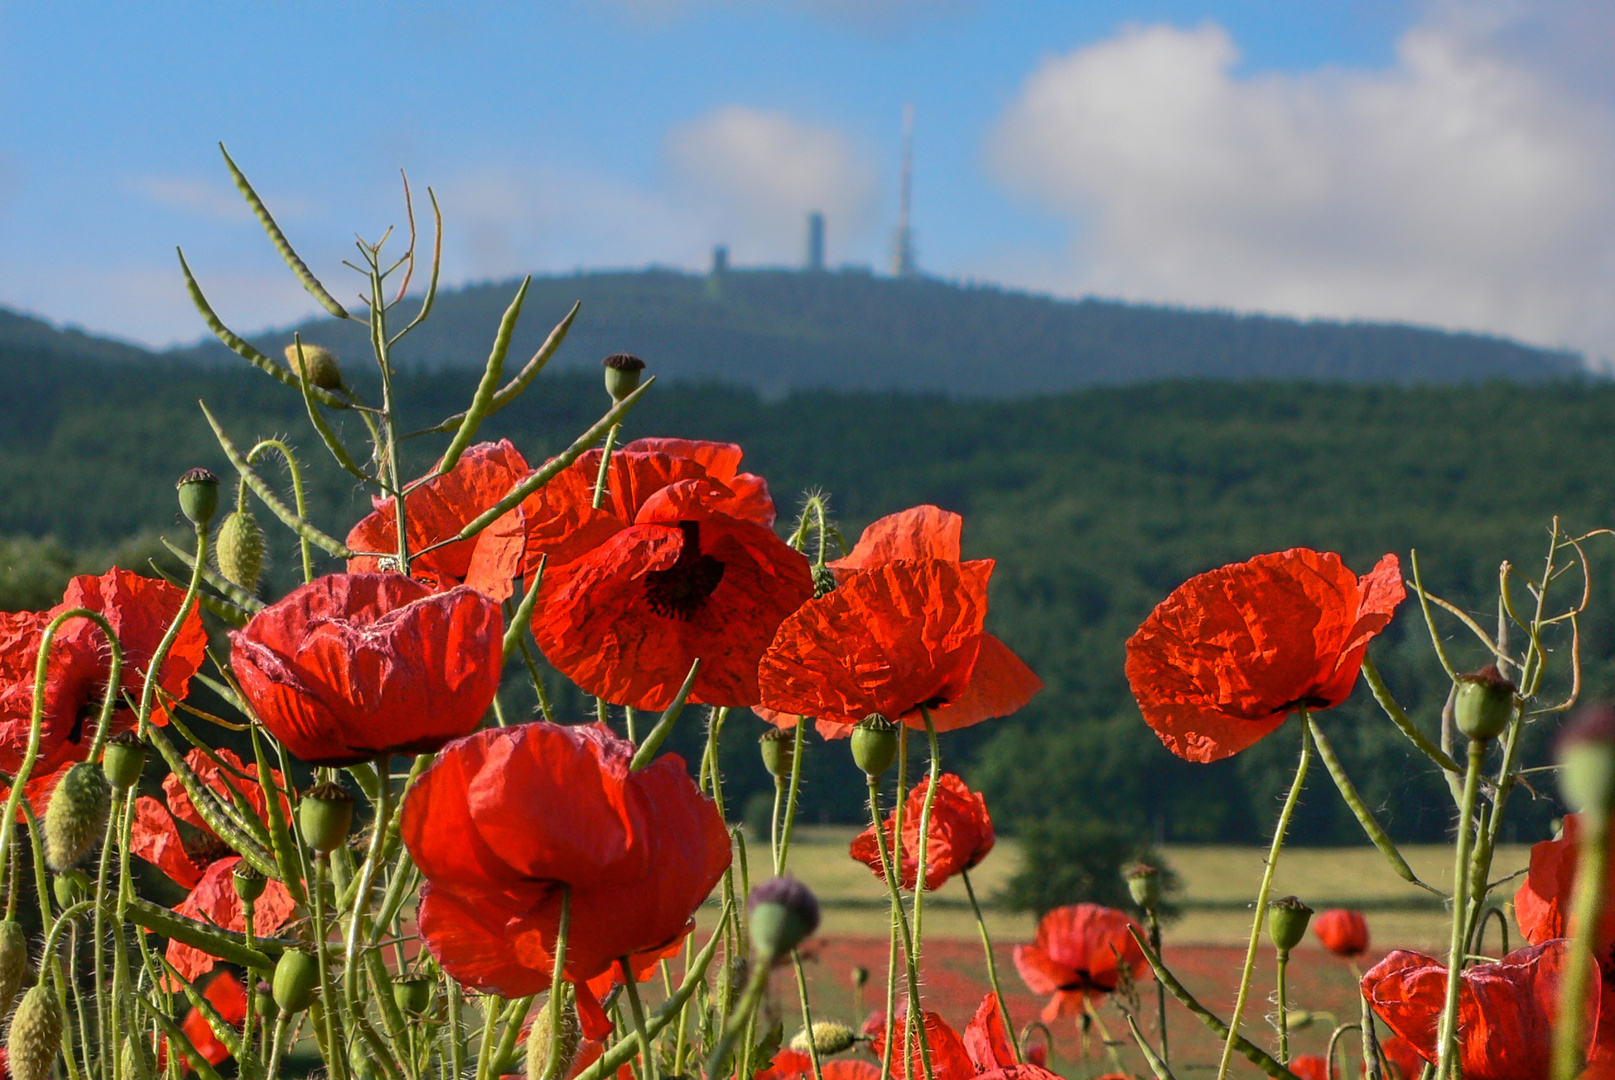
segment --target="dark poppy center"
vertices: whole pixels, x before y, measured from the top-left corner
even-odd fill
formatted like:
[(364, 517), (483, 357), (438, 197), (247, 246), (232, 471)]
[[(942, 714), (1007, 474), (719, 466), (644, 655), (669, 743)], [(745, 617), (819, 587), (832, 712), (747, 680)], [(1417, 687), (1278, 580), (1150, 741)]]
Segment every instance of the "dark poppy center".
[(683, 537), (682, 547), (674, 564), (666, 569), (647, 572), (645, 576), (646, 599), (651, 611), (659, 616), (687, 621), (701, 608), (722, 581), (726, 565), (711, 556), (701, 554), (699, 544), (699, 522), (682, 520), (678, 525)]
[(1075, 971), (1075, 978), (1059, 986), (1058, 990), (1067, 992), (1084, 991), (1096, 991), (1106, 993), (1113, 991), (1115, 987), (1113, 982), (1109, 985), (1093, 978), (1091, 974), (1085, 970), (1079, 969)]

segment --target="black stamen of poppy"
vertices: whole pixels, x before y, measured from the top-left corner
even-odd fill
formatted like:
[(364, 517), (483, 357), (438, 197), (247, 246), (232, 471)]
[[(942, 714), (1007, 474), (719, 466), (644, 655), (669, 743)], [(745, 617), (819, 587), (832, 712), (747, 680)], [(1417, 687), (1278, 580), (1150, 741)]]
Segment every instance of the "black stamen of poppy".
[(699, 522), (682, 520), (679, 525), (683, 538), (682, 547), (675, 563), (667, 569), (647, 572), (645, 576), (647, 602), (652, 612), (659, 616), (688, 621), (720, 584), (726, 566), (715, 558), (699, 553)]

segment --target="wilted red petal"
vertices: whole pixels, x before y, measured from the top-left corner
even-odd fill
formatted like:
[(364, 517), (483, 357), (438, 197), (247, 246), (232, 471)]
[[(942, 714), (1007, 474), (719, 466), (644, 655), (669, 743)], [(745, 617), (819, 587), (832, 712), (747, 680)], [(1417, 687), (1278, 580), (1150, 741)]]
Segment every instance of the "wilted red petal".
[[(87, 752), (89, 740), (85, 738), (86, 720), (92, 725), (107, 672), (103, 646), (99, 646), (88, 636), (59, 631), (48, 665), (41, 726), (40, 761), (59, 757), (58, 751), (74, 731)], [(20, 766), (30, 740), (35, 677), (40, 637), (52, 617), (48, 612), (0, 613), (0, 771), (14, 775)]]
[(1380, 1040), (1380, 1048), (1382, 1055), (1392, 1070), (1386, 1080), (1419, 1080), (1427, 1061), (1410, 1042), (1402, 1037), (1394, 1035), (1388, 1038)]
[(297, 756), (312, 764), (344, 765), (390, 753), (426, 753), (475, 728), (493, 699), (502, 666), (503, 621), (497, 604), (466, 586), (435, 594), (425, 585), (394, 573), (320, 577), (258, 613), (244, 629), (232, 633), (232, 668), (252, 709), (267, 728)]
[[(933, 891), (958, 872), (975, 867), (993, 848), (995, 836), (983, 795), (971, 791), (957, 775), (942, 774), (932, 806), (927, 851), (926, 889)], [(889, 857), (899, 858), (903, 888), (912, 890), (917, 878), (920, 853), (920, 824), (930, 778), (923, 778), (905, 801), (903, 840), (900, 852), (894, 851), (895, 811), (884, 822)], [(854, 838), (849, 853), (884, 880), (879, 849), (873, 827)]]
[(1368, 641), (1384, 628), (1404, 594), (1397, 557), (1387, 554), (1367, 576), (1357, 579), (1336, 555), (1297, 548), (1209, 571), (1187, 581), (1157, 607), (1128, 642), (1127, 676), (1144, 717), (1169, 749), (1190, 761), (1210, 762), (1239, 752), (1275, 729), (1298, 707), (1327, 708), (1343, 702), (1353, 688)]
[(934, 559), (957, 562), (962, 561), (961, 548), (962, 516), (931, 505), (922, 505), (880, 518), (865, 529), (852, 550), (847, 555), (828, 564), (834, 572), (848, 572), (867, 569), (898, 560)]
[(1348, 957), (1358, 956), (1367, 951), (1370, 939), (1366, 918), (1361, 911), (1342, 909), (1332, 909), (1323, 912), (1314, 919), (1312, 925), (1315, 934), (1326, 949), (1339, 956)]
[[(239, 1029), (246, 1017), (247, 996), (245, 987), (232, 973), (224, 972), (213, 978), (208, 985), (203, 995), (224, 1021)], [(229, 1049), (215, 1034), (211, 1025), (200, 1009), (193, 1008), (180, 1027), (198, 1052), (209, 1064), (218, 1065), (230, 1057)]]
[(998, 995), (990, 992), (985, 996), (963, 1035), (964, 1046), (977, 1071), (984, 1072), (1017, 1064), (1014, 1050), (1005, 1030)]

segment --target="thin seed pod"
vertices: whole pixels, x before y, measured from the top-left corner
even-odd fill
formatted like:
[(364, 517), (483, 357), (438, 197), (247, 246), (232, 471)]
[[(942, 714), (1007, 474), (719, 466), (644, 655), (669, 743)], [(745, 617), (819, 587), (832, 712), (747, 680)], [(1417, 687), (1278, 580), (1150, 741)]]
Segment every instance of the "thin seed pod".
[(267, 971), (274, 968), (276, 959), (287, 948), (296, 946), (298, 942), (254, 936), (252, 947), (246, 945), (244, 935), (189, 918), (133, 895), (128, 901), (127, 914), (130, 922), (166, 937), (203, 950), (231, 964), (257, 971)]
[[(389, 339), (388, 346), (394, 344), (411, 331), (428, 317), (434, 304), (439, 280), (442, 258), (443, 220), (441, 211), (432, 188), (428, 186), (427, 191), (433, 208), (435, 220), (435, 236), (433, 258), (428, 287), (420, 309), (411, 321)], [(408, 185), (405, 177), (406, 194)]]
[[(298, 387), (302, 394), (312, 424), (330, 452), (342, 468), (365, 483), (380, 487), (379, 482), (361, 469), (320, 412), (314, 393), (317, 389), (307, 377), (306, 364), (298, 363)], [(294, 336), (294, 347), (302, 348), (300, 337)]]
[(1129, 1012), (1126, 1016), (1126, 1021), (1138, 1047), (1158, 1080), (1175, 1080), (1174, 1076), (1166, 1064), (1144, 1038), (1135, 1018)]
[(529, 626), (539, 592), (538, 581), (535, 580), (512, 617), (504, 635), (502, 645), (502, 658), (508, 660), (518, 648)]
[(1361, 669), (1375, 699), (1387, 716), (1414, 744), (1423, 753), (1447, 772), (1461, 774), (1463, 770), (1450, 755), (1428, 739), (1414, 724), (1391, 694), (1370, 657), (1365, 653)]
[(203, 1080), (222, 1080), (220, 1074), (198, 1051), (180, 1026), (157, 1005), (144, 994), (137, 992), (133, 995), (150, 1017), (162, 1030), (168, 1041), (170, 1055), (177, 1051), (182, 1054), (188, 1066)]
[(268, 826), (273, 852), (280, 869), (279, 877), (294, 899), (300, 904), (306, 903), (303, 881), (307, 874), (300, 849), (291, 835), (287, 816), (282, 805), (279, 792), (273, 783), (273, 774), (258, 729), (254, 727), (249, 730), (258, 772), (258, 781), (268, 809)]
[(228, 458), (251, 489), (278, 518), (296, 533), (335, 557), (346, 560), (354, 557), (354, 552), (344, 544), (324, 533), (296, 514), (254, 470), (204, 403), (198, 403)]
[[(556, 326), (533, 356), (518, 374), (496, 393), (486, 415), (491, 415), (514, 401), (543, 369), (565, 338), (581, 307), (581, 301), (577, 301), (563, 319)], [(453, 431), (464, 419), (467, 413), (461, 412), (449, 417), (433, 427), (416, 434)]]
[(170, 984), (178, 984), (192, 1007), (200, 1011), (215, 1035), (227, 1048), (232, 1058), (240, 1059), (242, 1046), (240, 1032), (220, 1014), (211, 1001), (201, 992), (197, 990), (193, 982), (185, 978), (163, 955), (158, 957), (168, 976)]
[(696, 680), (702, 661), (697, 656), (675, 697), (636, 751), (630, 765), (631, 772), (650, 766), (657, 752), (665, 741), (682, 712)]
[[(204, 565), (203, 570), (203, 579), (217, 589), (235, 606), (242, 609), (251, 615), (267, 606), (263, 601), (242, 589), (210, 568)], [(187, 568), (194, 570), (195, 564), (194, 555), (177, 546), (165, 538), (161, 538), (163, 544), (168, 551), (182, 561)], [(178, 581), (168, 575), (164, 574), (170, 582), (184, 589), (189, 583)]]
[(274, 859), (247, 831), (230, 812), (201, 781), (159, 728), (152, 725), (147, 736), (180, 781), (198, 814), (214, 833), (254, 868), (267, 876), (279, 879), (280, 871)]
[(267, 209), (243, 173), (236, 165), (221, 142), (219, 147), (236, 186), (249, 204), (279, 253), (307, 290), (331, 315), (343, 319), (350, 318), (349, 314), (325, 289), (293, 249)]
[(524, 280), (503, 316), (482, 377), (461, 423), (449, 446), (444, 452), (436, 473), (441, 476), (451, 471), (473, 439), (481, 423), (491, 409), (499, 380), (502, 376), (504, 362), (531, 280), (530, 276)]
[(1445, 897), (1444, 893), (1419, 879), (1363, 801), (1321, 728), (1309, 718), (1305, 722), (1309, 725), (1320, 756), (1344, 800), (1351, 809), (1369, 838), (1385, 857), (1398, 877), (1436, 895)]

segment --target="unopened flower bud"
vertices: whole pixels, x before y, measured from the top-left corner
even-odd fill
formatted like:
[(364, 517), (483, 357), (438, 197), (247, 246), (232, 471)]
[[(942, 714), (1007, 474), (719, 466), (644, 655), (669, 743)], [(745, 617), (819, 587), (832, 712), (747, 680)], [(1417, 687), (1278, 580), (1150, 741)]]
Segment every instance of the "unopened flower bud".
[(834, 572), (827, 565), (818, 565), (813, 568), (814, 598), (819, 598), (833, 591), (838, 585)]
[(305, 1010), (313, 1002), (319, 987), (319, 972), (317, 959), (313, 954), (302, 949), (290, 948), (285, 951), (277, 962), (273, 975), (272, 996), (278, 1008), (288, 1013), (296, 1013)]
[(899, 745), (899, 735), (896, 724), (879, 713), (871, 713), (855, 726), (850, 738), (850, 748), (855, 763), (870, 777), (878, 777), (890, 768), (897, 756)]
[[(551, 1056), (552, 1036), (552, 1011), (556, 991), (552, 990), (550, 998), (533, 1019), (526, 1044), (525, 1069), (526, 1080), (543, 1080)], [(573, 1003), (567, 998), (560, 1017), (559, 1038), (555, 1044), (558, 1061), (557, 1075), (564, 1078), (568, 1076), (581, 1044), (581, 1028)]]
[(183, 513), (195, 525), (202, 526), (211, 522), (216, 514), (218, 504), (219, 478), (209, 469), (198, 467), (185, 472), (177, 482), (178, 498)]
[(138, 782), (142, 774), (146, 758), (146, 744), (132, 731), (126, 731), (109, 737), (101, 763), (104, 777), (111, 787), (119, 791), (127, 791)]
[[(856, 1040), (855, 1033), (844, 1025), (831, 1021), (815, 1021), (812, 1026), (811, 1049), (815, 1049), (819, 1055), (833, 1055), (851, 1048)], [(805, 1053), (810, 1051), (809, 1032), (805, 1028), (794, 1035), (790, 1043), (791, 1049)]]
[(1615, 709), (1605, 703), (1582, 708), (1564, 728), (1558, 743), (1558, 757), (1562, 767), (1560, 778), (1561, 789), (1570, 808), (1590, 815), (1607, 816), (1615, 804)]
[(301, 362), (299, 358), (299, 343), (295, 342), (284, 349), (288, 365), (293, 371), (305, 374), (310, 385), (328, 391), (337, 389), (343, 385), (343, 377), (337, 357), (328, 348), (301, 342)]
[(262, 896), (267, 886), (267, 876), (244, 860), (237, 863), (232, 874), (232, 883), (237, 896), (245, 903), (252, 903)]
[(13, 919), (0, 920), (0, 1017), (8, 1013), (29, 974), (30, 968), (26, 935), (20, 923)]
[(44, 826), (47, 861), (52, 868), (60, 870), (70, 867), (84, 857), (104, 833), (110, 808), (111, 788), (100, 767), (88, 762), (79, 762), (71, 767), (52, 793), (45, 816)]
[(12, 1018), (7, 1044), (8, 1066), (13, 1080), (48, 1080), (60, 1049), (64, 1023), (63, 1013), (56, 997), (45, 981), (36, 984), (27, 991)]
[(222, 576), (250, 593), (256, 592), (265, 560), (266, 544), (264, 532), (249, 510), (236, 510), (227, 515), (218, 531), (214, 547), (215, 561)]
[(1500, 671), (1496, 665), (1489, 665), (1476, 671), (1459, 677), (1454, 703), (1454, 715), (1458, 728), (1472, 740), (1489, 740), (1497, 738), (1506, 730), (1514, 711), (1515, 687)]
[(868, 984), (870, 976), (870, 972), (868, 968), (860, 965), (853, 968), (851, 973), (851, 977), (854, 987), (861, 988)]
[(1306, 1029), (1314, 1023), (1316, 1016), (1313, 1012), (1305, 1009), (1286, 1009), (1287, 1026), (1291, 1032)]
[(1146, 911), (1158, 910), (1161, 896), (1160, 872), (1154, 867), (1140, 863), (1127, 872), (1126, 878), (1129, 891), (1135, 903)]
[(760, 738), (760, 750), (763, 763), (771, 775), (780, 780), (788, 778), (791, 772), (794, 754), (794, 733), (778, 728), (769, 728)]
[(92, 884), (91, 879), (84, 871), (76, 868), (71, 868), (55, 875), (52, 881), (52, 891), (60, 907), (64, 910), (89, 898)]
[(753, 952), (760, 960), (770, 963), (787, 954), (818, 927), (820, 920), (819, 906), (814, 895), (808, 887), (793, 877), (786, 876), (770, 879), (753, 889), (748, 900), (749, 926)]
[(606, 389), (614, 401), (620, 402), (631, 394), (637, 387), (646, 364), (639, 357), (624, 353), (609, 355), (602, 361)]
[(1287, 953), (1296, 947), (1304, 937), (1313, 910), (1295, 896), (1288, 896), (1269, 903), (1269, 934), (1276, 948), (1282, 953)]
[(266, 1017), (272, 1017), (277, 1007), (274, 999), (272, 983), (265, 979), (259, 979), (254, 988), (254, 1003), (255, 1011), (260, 1015)]
[(350, 833), (355, 801), (338, 783), (325, 782), (312, 787), (304, 794), (298, 806), (300, 828), (305, 843), (316, 852), (328, 853), (342, 846)]

